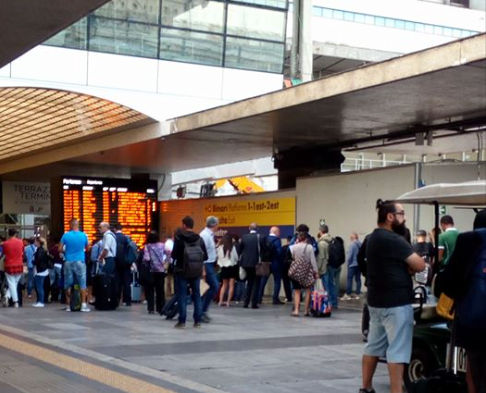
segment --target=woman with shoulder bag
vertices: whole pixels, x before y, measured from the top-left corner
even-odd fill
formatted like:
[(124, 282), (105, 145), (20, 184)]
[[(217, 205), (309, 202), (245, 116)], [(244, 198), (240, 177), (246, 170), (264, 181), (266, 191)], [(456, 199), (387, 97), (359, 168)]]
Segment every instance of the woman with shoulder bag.
[[(239, 277), (239, 270), (238, 261), (239, 257), (235, 245), (234, 247), (232, 236), (229, 234), (225, 234), (217, 248), (217, 254), (218, 258), (217, 263), (221, 268), (222, 287), (220, 293), (219, 306), (221, 307), (225, 305), (229, 308), (235, 289), (235, 282)], [(229, 287), (227, 302), (223, 302), (226, 291)]]
[(34, 254), (33, 263), (36, 271), (35, 276), (35, 286), (37, 294), (37, 301), (32, 307), (42, 308), (46, 305), (44, 304), (45, 300), (44, 282), (49, 273), (49, 268), (50, 258), (47, 249), (46, 240), (38, 236), (35, 240), (35, 245), (37, 248)]
[(310, 316), (310, 311), (311, 289), (318, 276), (317, 270), (317, 265), (313, 247), (307, 240), (309, 235), (305, 232), (299, 232), (298, 234), (297, 243), (291, 247), (291, 251), (293, 260), (289, 270), (289, 275), (291, 279), (295, 293), (294, 306), (294, 310), (291, 315), (295, 317), (299, 316), (301, 297), (301, 291), (305, 289), (305, 316)]
[(160, 240), (158, 235), (154, 230), (148, 234), (143, 256), (142, 264), (140, 274), (140, 278), (144, 287), (147, 304), (148, 314), (155, 314), (155, 311), (160, 314), (165, 304), (165, 285), (166, 269), (165, 260), (168, 254), (163, 243)]

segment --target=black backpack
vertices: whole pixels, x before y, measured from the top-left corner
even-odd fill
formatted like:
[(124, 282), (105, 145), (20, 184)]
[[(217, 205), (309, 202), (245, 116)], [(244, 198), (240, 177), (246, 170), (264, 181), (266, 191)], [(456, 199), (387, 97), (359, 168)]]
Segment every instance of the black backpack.
[(263, 241), (261, 245), (261, 249), (260, 256), (262, 261), (267, 262), (271, 262), (273, 259), (274, 254), (275, 250), (275, 246), (270, 236), (268, 236), (263, 239)]
[(189, 242), (184, 242), (183, 265), (183, 274), (184, 278), (189, 279), (197, 279), (202, 277), (205, 257), (204, 252), (201, 246), (202, 239), (201, 241), (200, 237), (197, 241), (191, 243)]
[(338, 268), (342, 266), (345, 262), (345, 254), (344, 243), (343, 239), (339, 237), (334, 237), (329, 246), (329, 257), (328, 264), (333, 268)]

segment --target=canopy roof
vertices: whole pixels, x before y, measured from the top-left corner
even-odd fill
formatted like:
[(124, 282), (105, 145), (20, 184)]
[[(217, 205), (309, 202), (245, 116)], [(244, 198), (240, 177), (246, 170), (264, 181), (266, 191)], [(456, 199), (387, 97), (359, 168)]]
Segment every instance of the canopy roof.
[(442, 205), (451, 205), (474, 206), (478, 207), (482, 206), (486, 206), (486, 180), (481, 180), (477, 181), (472, 181), (461, 183), (441, 183), (428, 186), (403, 194), (396, 201), (403, 203), (426, 204), (432, 204), (436, 202)]

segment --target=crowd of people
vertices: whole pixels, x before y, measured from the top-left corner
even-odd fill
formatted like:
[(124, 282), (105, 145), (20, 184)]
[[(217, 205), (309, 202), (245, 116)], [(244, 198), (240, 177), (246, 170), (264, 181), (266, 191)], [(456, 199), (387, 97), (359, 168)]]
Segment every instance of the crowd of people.
[[(134, 285), (142, 284), (149, 314), (167, 315), (167, 307), (172, 307), (178, 317), (175, 329), (186, 328), (188, 304), (193, 303), (194, 328), (211, 322), (210, 309), (216, 305), (229, 308), (233, 302), (243, 302), (243, 308), (260, 309), (269, 277), (273, 276), (272, 304), (276, 306), (293, 302), (292, 317), (299, 317), (303, 303), (304, 316), (310, 316), (311, 292), (319, 281), (327, 292), (333, 309), (340, 307), (338, 302), (361, 298), (361, 275), (365, 276), (370, 326), (362, 362), (363, 385), (359, 393), (374, 393), (373, 378), (379, 359), (386, 358), (392, 393), (402, 393), (404, 367), (411, 359), (414, 319), (414, 286), (420, 283), (428, 287), (435, 281), (435, 297), (445, 294), (456, 301), (459, 311), (466, 299), (471, 299), (470, 288), (478, 284), (473, 273), (479, 257), (486, 273), (486, 209), (477, 214), (473, 231), (460, 234), (449, 214), (441, 218), (440, 227), (429, 233), (419, 229), (414, 244), (406, 224), (405, 209), (398, 203), (379, 200), (377, 204), (377, 228), (361, 242), (357, 233), (352, 232), (346, 258), (342, 239), (331, 236), (328, 225), (322, 224), (316, 237), (311, 236), (308, 225), (299, 224), (294, 235), (282, 241), (279, 227), (271, 227), (268, 234), (260, 233), (257, 223), (251, 224), (247, 233), (241, 237), (228, 233), (216, 239), (219, 226), (218, 217), (207, 217), (205, 227), (199, 234), (195, 232), (195, 221), (189, 216), (184, 217), (173, 237), (161, 238), (155, 230), (147, 234), (145, 245), (139, 250), (119, 224), (112, 226), (105, 222), (99, 224), (100, 238), (89, 245), (87, 236), (82, 232), (76, 219), (71, 220), (70, 229), (60, 240), (48, 242), (41, 237), (21, 240), (16, 230), (10, 228), (8, 237), (0, 244), (1, 267), (5, 304), (16, 308), (22, 305), (22, 292), (25, 287), (29, 299), (36, 290), (37, 299), (33, 306), (41, 309), (49, 300), (66, 303), (66, 311), (72, 311), (71, 299), (76, 284), (80, 293), (80, 312), (90, 312), (89, 304), (96, 304), (97, 298), (104, 296), (93, 284), (100, 275), (112, 276), (116, 287), (116, 301), (127, 307), (143, 298), (132, 299)], [(457, 344), (467, 350), (469, 393), (485, 393), (486, 341), (485, 334), (457, 317)], [(345, 294), (339, 298), (339, 286), (342, 266), (347, 263), (347, 282)], [(201, 294), (201, 280), (208, 288)], [(280, 298), (282, 284), (285, 300)], [(438, 254), (434, 249), (436, 238)]]

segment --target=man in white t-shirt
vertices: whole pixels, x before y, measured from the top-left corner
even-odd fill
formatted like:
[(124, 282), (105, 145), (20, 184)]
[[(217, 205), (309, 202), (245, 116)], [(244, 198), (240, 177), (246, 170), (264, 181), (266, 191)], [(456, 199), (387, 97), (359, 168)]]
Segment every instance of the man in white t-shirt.
[(102, 262), (102, 271), (107, 274), (114, 274), (115, 270), (115, 259), (117, 247), (115, 234), (111, 231), (108, 223), (102, 222), (99, 226), (99, 232), (103, 235), (103, 239), (102, 243), (104, 248), (98, 258), (98, 262)]

